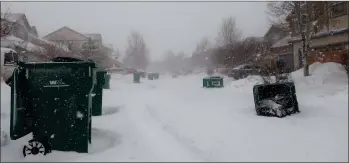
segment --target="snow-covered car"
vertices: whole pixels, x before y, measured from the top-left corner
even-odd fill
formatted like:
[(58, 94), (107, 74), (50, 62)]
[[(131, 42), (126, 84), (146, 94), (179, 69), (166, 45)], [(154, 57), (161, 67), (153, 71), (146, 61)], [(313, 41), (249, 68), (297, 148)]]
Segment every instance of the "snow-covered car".
[(15, 50), (9, 48), (5, 48), (1, 47), (1, 77), (5, 80), (3, 81), (8, 81), (12, 75), (14, 70), (15, 70), (18, 60), (18, 55)]
[(228, 75), (229, 77), (233, 77), (235, 79), (240, 79), (245, 78), (250, 75), (259, 75), (262, 70), (262, 68), (258, 66), (251, 64), (244, 64), (235, 67), (230, 70), (229, 69)]

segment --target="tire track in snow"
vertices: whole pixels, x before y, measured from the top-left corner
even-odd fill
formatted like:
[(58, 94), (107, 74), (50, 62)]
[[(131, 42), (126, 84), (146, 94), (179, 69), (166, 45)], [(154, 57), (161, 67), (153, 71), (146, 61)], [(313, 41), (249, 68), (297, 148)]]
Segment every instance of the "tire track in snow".
[(138, 102), (140, 103), (135, 104), (128, 108), (129, 112), (128, 113), (129, 119), (133, 124), (134, 129), (144, 138), (143, 143), (147, 142), (148, 148), (154, 150), (152, 151), (157, 151), (157, 156), (160, 159), (164, 159), (168, 161), (191, 161), (200, 162), (207, 161), (206, 159), (199, 155), (197, 153), (180, 142), (168, 132), (166, 132), (150, 115), (145, 103)]
[[(192, 140), (182, 137), (177, 133), (167, 126), (163, 126), (159, 121), (154, 112), (154, 110), (151, 106), (147, 105), (146, 106), (146, 111), (148, 112), (149, 116), (153, 121), (154, 125), (158, 125), (155, 127), (157, 127), (163, 131), (161, 132), (165, 132), (167, 133), (174, 139), (184, 147), (188, 149), (194, 154), (198, 157), (204, 159), (202, 160), (206, 162), (210, 162), (214, 161), (209, 157), (210, 155), (207, 153), (191, 145), (192, 141)], [(207, 156), (208, 154), (209, 156)]]

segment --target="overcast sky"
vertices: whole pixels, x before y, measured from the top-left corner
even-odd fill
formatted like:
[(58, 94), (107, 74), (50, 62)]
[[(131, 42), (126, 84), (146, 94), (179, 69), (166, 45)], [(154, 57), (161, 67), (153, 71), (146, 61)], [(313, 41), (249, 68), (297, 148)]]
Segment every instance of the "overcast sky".
[(9, 8), (12, 13), (25, 13), (29, 21), (30, 25), (36, 25), (40, 38), (64, 26), (66, 26), (81, 33), (98, 33), (102, 34), (104, 43), (113, 44), (114, 49), (119, 48), (123, 54), (127, 44), (127, 37), (133, 29), (143, 34), (146, 42), (151, 52), (152, 60), (158, 60), (162, 58), (162, 54), (167, 50), (171, 49), (175, 52), (183, 51), (190, 56), (197, 43), (202, 37), (206, 36), (213, 41), (217, 34), (220, 23), (224, 17), (232, 16), (236, 18), (238, 27), (243, 31), (244, 36), (263, 36), (267, 30), (269, 26), (266, 13), (266, 2), (126, 2), (25, 2), (2, 2), (1, 5), (2, 12)]

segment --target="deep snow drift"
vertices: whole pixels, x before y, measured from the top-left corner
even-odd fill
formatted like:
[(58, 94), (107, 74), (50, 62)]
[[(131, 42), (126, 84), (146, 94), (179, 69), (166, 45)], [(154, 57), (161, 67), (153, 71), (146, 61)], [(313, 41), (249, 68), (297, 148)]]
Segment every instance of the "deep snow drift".
[[(44, 157), (23, 158), (21, 153), (22, 147), (26, 141), (30, 139), (30, 135), (22, 139), (10, 142), (1, 148), (1, 161), (159, 161), (348, 161), (348, 77), (338, 64), (330, 63), (324, 64), (316, 63), (310, 66), (311, 77), (302, 77), (302, 70), (292, 73), (292, 78), (295, 82), (299, 106), (301, 113), (283, 118), (263, 117), (256, 116), (253, 100), (252, 91), (252, 85), (263, 82), (260, 78), (252, 76), (245, 79), (235, 81), (225, 78), (225, 87), (220, 89), (202, 89), (202, 79), (205, 75), (201, 74), (184, 76), (173, 78), (169, 76), (160, 75), (160, 79), (151, 81), (143, 78), (140, 84), (132, 84), (132, 75), (112, 75), (111, 90), (104, 90), (103, 105), (104, 116), (93, 117), (93, 139), (89, 154), (78, 154), (74, 152), (60, 152), (56, 151)], [(9, 134), (9, 87), (2, 83), (1, 88), (1, 129)]]

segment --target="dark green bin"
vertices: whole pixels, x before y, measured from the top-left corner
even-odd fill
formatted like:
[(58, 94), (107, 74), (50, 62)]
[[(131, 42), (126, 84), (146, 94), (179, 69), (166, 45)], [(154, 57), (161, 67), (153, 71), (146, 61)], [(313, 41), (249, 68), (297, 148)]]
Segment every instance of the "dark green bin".
[(154, 73), (148, 73), (148, 77), (147, 75), (148, 79), (149, 80), (154, 80)]
[[(296, 91), (295, 86), (293, 82), (284, 82), (284, 83), (262, 84), (256, 85), (253, 87), (253, 91), (255, 107), (257, 115), (264, 116), (275, 116), (280, 118), (297, 113), (299, 113), (298, 101), (296, 95)], [(278, 106), (282, 106), (280, 108), (276, 110), (271, 108), (271, 107), (275, 106), (275, 102)], [(273, 105), (268, 106), (262, 101), (267, 100), (266, 102), (271, 103), (269, 102), (274, 103)]]
[(140, 83), (140, 79), (142, 74), (139, 72), (134, 72), (133, 75), (133, 82), (136, 83)]
[(105, 71), (95, 71), (96, 83), (94, 87), (93, 93), (92, 110), (92, 116), (101, 116), (102, 114), (103, 90), (105, 84), (106, 79), (105, 79), (107, 72)]
[(80, 62), (58, 62), (36, 63), (19, 63), (18, 68), (15, 69), (12, 80), (11, 97), (11, 109), (10, 136), (13, 141), (33, 132), (33, 138), (45, 144), (49, 145), (50, 150), (71, 151), (75, 151), (81, 153), (88, 153), (88, 142), (91, 142), (91, 120), (92, 98), (91, 94), (94, 85), (93, 74), (94, 63), (90, 62), (78, 61)]
[(159, 79), (159, 73), (154, 73), (154, 79)]
[(224, 87), (223, 78), (224, 77), (216, 76), (210, 76), (212, 77), (207, 77), (203, 78), (203, 87), (206, 88), (220, 88)]
[(103, 89), (110, 89), (110, 83), (111, 77), (110, 73), (106, 73), (105, 76), (105, 84), (103, 85)]

